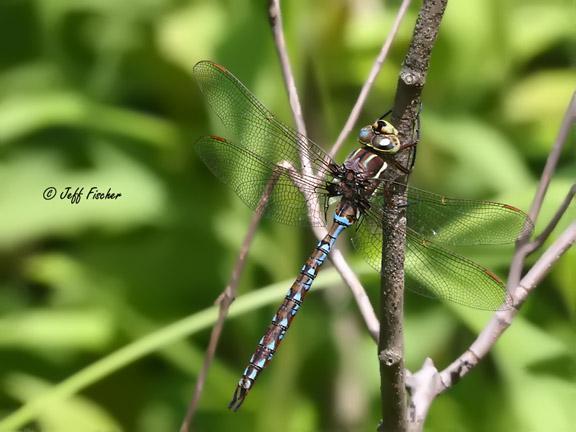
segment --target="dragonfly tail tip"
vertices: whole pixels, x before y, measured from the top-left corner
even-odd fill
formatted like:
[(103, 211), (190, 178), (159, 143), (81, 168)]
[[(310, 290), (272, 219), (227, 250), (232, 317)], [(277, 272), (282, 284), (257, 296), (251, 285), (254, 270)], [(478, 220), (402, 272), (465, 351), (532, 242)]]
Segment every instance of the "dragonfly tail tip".
[(247, 391), (243, 388), (237, 387), (235, 392), (231, 401), (228, 405), (228, 408), (234, 412), (236, 412), (241, 406), (246, 396)]

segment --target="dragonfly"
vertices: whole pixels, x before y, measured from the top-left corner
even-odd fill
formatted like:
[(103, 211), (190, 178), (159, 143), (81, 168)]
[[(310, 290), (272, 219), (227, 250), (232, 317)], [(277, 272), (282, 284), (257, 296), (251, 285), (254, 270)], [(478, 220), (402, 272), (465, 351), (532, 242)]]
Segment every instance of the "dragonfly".
[[(278, 222), (291, 225), (327, 226), (327, 231), (303, 265), (255, 350), (237, 385), (229, 407), (234, 411), (239, 409), (260, 374), (273, 358), (308, 292), (341, 233), (352, 226), (352, 242), (375, 270), (381, 271), (381, 253), (383, 238), (383, 221), (390, 202), (390, 191), (396, 186), (405, 187), (406, 203), (400, 204), (405, 206), (407, 224), (405, 229), (406, 243), (405, 267), (411, 281), (406, 286), (419, 294), (483, 310), (507, 309), (512, 305), (504, 284), (494, 273), (451, 249), (460, 246), (491, 245), (511, 243), (530, 227), (528, 216), (516, 207), (496, 202), (455, 199), (407, 186), (396, 181), (401, 174), (407, 175), (412, 168), (401, 165), (397, 157), (414, 144), (401, 144), (398, 131), (384, 116), (359, 131), (358, 147), (339, 165), (316, 143), (280, 121), (225, 67), (209, 61), (201, 61), (194, 66), (193, 74), (207, 102), (231, 135), (231, 140), (215, 135), (202, 137), (195, 144), (195, 150), (214, 175), (231, 187), (241, 200), (251, 208)], [(325, 216), (328, 208), (334, 208), (331, 220)]]

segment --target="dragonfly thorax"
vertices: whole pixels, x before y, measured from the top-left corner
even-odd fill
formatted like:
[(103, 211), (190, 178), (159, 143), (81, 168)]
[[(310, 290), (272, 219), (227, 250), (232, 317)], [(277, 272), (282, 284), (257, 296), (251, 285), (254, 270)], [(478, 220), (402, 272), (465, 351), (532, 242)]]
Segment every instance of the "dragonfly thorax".
[(388, 163), (378, 153), (367, 147), (354, 150), (346, 159), (342, 165), (333, 164), (331, 168), (333, 179), (327, 186), (330, 196), (341, 196), (344, 202), (349, 204), (361, 211), (365, 210), (370, 207), (369, 200), (388, 166)]
[(382, 178), (385, 171), (388, 167), (388, 164), (383, 156), (370, 147), (363, 147), (353, 151), (346, 159), (342, 166), (344, 174), (344, 181), (356, 182), (361, 184), (372, 183), (371, 180)]

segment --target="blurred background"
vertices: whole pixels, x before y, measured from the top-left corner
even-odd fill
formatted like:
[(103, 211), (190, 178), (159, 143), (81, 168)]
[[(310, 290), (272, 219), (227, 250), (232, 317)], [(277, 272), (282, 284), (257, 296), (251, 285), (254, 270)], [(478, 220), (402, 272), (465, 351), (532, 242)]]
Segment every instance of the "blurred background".
[[(193, 141), (206, 133), (226, 134), (207, 111), (190, 71), (198, 60), (209, 59), (225, 65), (268, 107), (290, 125), (291, 119), (263, 0), (1, 0), (0, 5), (0, 419), (19, 411), (9, 430), (48, 431), (177, 431), (194, 387), (213, 317), (204, 313), (225, 286), (252, 213), (206, 169), (193, 151)], [(499, 200), (526, 210), (576, 84), (574, 3), (566, 0), (449, 1), (423, 95), (422, 133), (412, 184), (455, 197)], [(246, 307), (227, 322), (195, 422), (199, 431), (373, 431), (379, 419), (379, 382), (376, 351), (348, 291), (327, 264), (326, 275), (291, 328), (289, 338), (236, 415), (225, 409), (245, 364), (284, 293), (315, 243), (310, 231), (264, 221), (258, 231), (238, 291)], [(567, 252), (525, 305), (519, 317), (482, 365), (432, 405), (426, 431), (568, 431), (574, 423), (575, 375), (576, 252)], [(310, 136), (326, 148), (334, 142), (397, 12), (400, 1), (353, 0), (283, 1), (287, 40)], [(468, 346), (491, 315), (408, 295), (406, 301), (406, 366), (415, 371), (428, 355), (443, 368)], [(409, 42), (420, 2), (413, 2), (357, 126), (368, 124), (391, 107), (400, 65)], [(576, 177), (575, 138), (573, 132), (547, 195), (538, 225), (540, 229), (554, 212)], [(340, 243), (375, 303), (379, 280), (343, 239)], [(505, 278), (512, 250), (473, 251), (471, 256)], [(95, 363), (134, 343), (149, 347), (125, 362)], [(91, 186), (123, 194), (117, 200), (87, 200), (86, 195)], [(78, 204), (59, 196), (66, 186), (86, 188)], [(37, 397), (69, 392), (74, 396), (35, 408)], [(550, 241), (576, 216), (573, 205)], [(41, 195), (47, 187), (56, 187), (57, 197), (46, 201)], [(337, 158), (340, 162), (356, 144), (353, 136)], [(274, 294), (264, 301), (257, 295), (276, 282)], [(187, 330), (174, 333), (169, 325), (183, 319)], [(73, 375), (94, 364), (81, 380)]]

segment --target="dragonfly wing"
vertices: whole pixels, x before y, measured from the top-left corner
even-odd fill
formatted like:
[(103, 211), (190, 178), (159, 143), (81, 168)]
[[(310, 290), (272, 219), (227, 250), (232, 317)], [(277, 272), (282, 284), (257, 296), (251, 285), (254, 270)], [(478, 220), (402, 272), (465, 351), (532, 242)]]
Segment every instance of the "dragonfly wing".
[(208, 103), (231, 133), (234, 142), (273, 165), (286, 160), (302, 173), (302, 154), (307, 155), (311, 166), (321, 177), (329, 172), (328, 164), (331, 160), (325, 151), (312, 141), (291, 128), (278, 121), (275, 117), (241, 82), (222, 66), (208, 61), (201, 61), (195, 65), (193, 72), (196, 80)]
[[(246, 205), (256, 210), (263, 194), (269, 189), (269, 195), (265, 206), (263, 215), (278, 222), (290, 225), (303, 225), (324, 226), (325, 222), (323, 216), (313, 212), (315, 200), (320, 200), (318, 208), (323, 208), (326, 195), (322, 194), (323, 186), (318, 178), (303, 176), (286, 167), (272, 165), (257, 155), (252, 153), (245, 148), (237, 145), (217, 136), (207, 136), (199, 139), (195, 144), (195, 149), (200, 157), (213, 173), (226, 184), (230, 186)], [(275, 183), (273, 188), (269, 188), (270, 181)], [(309, 217), (309, 213), (314, 216)]]
[(511, 298), (507, 295), (504, 283), (492, 272), (469, 259), (448, 250), (423, 238), (408, 228), (407, 235), (407, 251), (405, 261), (405, 265), (410, 278), (407, 286), (419, 294), (447, 300), (461, 305), (484, 310), (503, 310), (511, 307)]
[(527, 215), (517, 208), (501, 203), (487, 201), (467, 200), (450, 198), (414, 188), (407, 187), (407, 222), (409, 227), (421, 237), (439, 244), (458, 246), (481, 245), (492, 245), (513, 243), (518, 237), (523, 235), (532, 229), (532, 224)]
[[(510, 300), (506, 293), (504, 284), (493, 273), (474, 262), (450, 251), (422, 237), (408, 227), (406, 235), (407, 243), (405, 260), (406, 280), (406, 287), (420, 295), (445, 300), (477, 309), (490, 310), (506, 309), (510, 307)], [(381, 255), (383, 234), (381, 224), (376, 212), (371, 209), (360, 222), (352, 240), (355, 247), (365, 258), (369, 264), (379, 272), (381, 271)]]
[[(423, 238), (439, 244), (450, 246), (495, 245), (513, 243), (519, 237), (531, 232), (533, 225), (528, 216), (520, 210), (510, 205), (489, 201), (456, 199), (432, 193), (409, 186), (401, 186), (406, 188), (407, 195), (406, 210), (408, 227)], [(381, 184), (372, 198), (370, 210), (379, 221), (384, 217), (384, 202), (387, 190), (392, 186), (401, 184), (384, 178)]]

